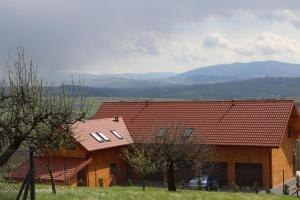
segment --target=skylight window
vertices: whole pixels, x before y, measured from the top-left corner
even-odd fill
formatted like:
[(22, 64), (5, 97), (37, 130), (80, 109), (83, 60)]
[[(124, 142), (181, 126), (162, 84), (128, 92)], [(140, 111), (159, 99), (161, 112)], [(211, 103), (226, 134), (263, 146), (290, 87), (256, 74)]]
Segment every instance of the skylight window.
[(193, 128), (186, 128), (182, 136), (185, 137), (190, 137), (191, 133), (192, 135)]
[(124, 138), (120, 133), (115, 130), (111, 130), (112, 133), (119, 139), (124, 139)]
[(100, 137), (104, 140), (106, 141), (110, 141), (110, 140), (107, 136), (100, 132), (97, 132)]
[(167, 134), (168, 130), (168, 128), (160, 128), (158, 135), (161, 136), (165, 136)]
[(89, 134), (91, 135), (91, 136), (99, 142), (104, 142), (104, 140), (95, 132)]

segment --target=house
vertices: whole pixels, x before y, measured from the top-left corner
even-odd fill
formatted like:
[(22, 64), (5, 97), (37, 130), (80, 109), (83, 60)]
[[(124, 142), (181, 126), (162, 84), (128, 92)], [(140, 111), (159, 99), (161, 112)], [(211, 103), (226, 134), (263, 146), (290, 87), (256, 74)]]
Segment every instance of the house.
[[(215, 163), (218, 168), (215, 173), (220, 177), (224, 184), (236, 183), (241, 186), (253, 186), (255, 181), (265, 188), (272, 188), (282, 184), (283, 176), (285, 181), (294, 177), (295, 173), (296, 147), (297, 137), (300, 133), (300, 119), (294, 100), (236, 100), (234, 101), (176, 101), (154, 102), (104, 102), (99, 108), (93, 119), (75, 124), (73, 130), (76, 141), (75, 145), (71, 145), (65, 149), (61, 149), (46, 156), (36, 158), (36, 177), (42, 182), (49, 182), (50, 178), (47, 169), (47, 163), (51, 166), (55, 181), (75, 186), (80, 185), (95, 187), (103, 186), (107, 187), (114, 183), (120, 184), (125, 182), (134, 175), (124, 161), (120, 155), (120, 150), (125, 146), (134, 142), (141, 143), (154, 134), (153, 129), (162, 128), (167, 124), (174, 123), (183, 124), (197, 136), (204, 138), (206, 143), (216, 146), (216, 156), (209, 161)], [(27, 169), (28, 164), (24, 163), (10, 174), (11, 178), (16, 179)], [(177, 177), (183, 178), (186, 182), (193, 176), (193, 172), (190, 168), (176, 173)], [(152, 178), (162, 178), (161, 174)]]
[(204, 138), (207, 144), (215, 145), (217, 152), (215, 158), (211, 161), (221, 166), (218, 172), (226, 184), (235, 183), (239, 185), (252, 186), (256, 182), (262, 186), (268, 188), (272, 188), (282, 184), (283, 178), (286, 181), (294, 177), (295, 173), (296, 144), (297, 136), (300, 132), (300, 121), (298, 112), (294, 100), (238, 100), (236, 101), (177, 101), (155, 102), (104, 102), (95, 115), (96, 119), (119, 116), (123, 118), (126, 125), (132, 137), (134, 142), (142, 142), (152, 134), (155, 127), (163, 128), (164, 124), (167, 124), (171, 122), (184, 124), (192, 129), (194, 133)]
[[(123, 146), (133, 143), (132, 139), (121, 116), (118, 118), (95, 119), (82, 122), (78, 122), (72, 126), (75, 140), (75, 142), (66, 146), (66, 148), (55, 151), (47, 155), (40, 156), (34, 158), (35, 168), (35, 176), (38, 181), (42, 183), (48, 183), (51, 181), (48, 169), (50, 165), (54, 181), (59, 184), (67, 184), (71, 186), (76, 186), (81, 185), (95, 187), (107, 187), (115, 183), (121, 183), (127, 181), (127, 167), (120, 155), (120, 150)], [(28, 161), (23, 163), (15, 169), (9, 174), (9, 178), (15, 180), (24, 180), (29, 165)]]

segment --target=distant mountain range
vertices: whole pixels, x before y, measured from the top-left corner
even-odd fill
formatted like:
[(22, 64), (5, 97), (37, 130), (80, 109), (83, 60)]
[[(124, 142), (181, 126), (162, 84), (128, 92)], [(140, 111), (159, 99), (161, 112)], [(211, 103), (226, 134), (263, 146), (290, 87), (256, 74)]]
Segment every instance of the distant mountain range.
[(168, 72), (164, 73), (130, 74), (96, 75), (81, 75), (85, 80), (85, 85), (84, 90), (87, 96), (93, 96), (119, 97), (164, 98), (197, 99), (240, 99), (263, 98), (285, 98), (300, 97), (300, 64), (293, 64), (274, 61), (259, 61), (261, 62), (240, 63), (216, 65), (208, 67), (201, 67), (193, 70), (178, 74)]
[(300, 77), (300, 64), (293, 64), (274, 61), (256, 61), (258, 62), (225, 64), (202, 67), (182, 73), (177, 74), (170, 72), (157, 72), (141, 74), (126, 73), (124, 74), (112, 74), (98, 75), (80, 74), (81, 79), (83, 79), (85, 85), (89, 87), (112, 88), (143, 88), (164, 87), (168, 87), (186, 85), (204, 84), (211, 83), (219, 83), (245, 80), (268, 77), (275, 78), (291, 78)]
[(191, 85), (172, 86), (164, 87), (142, 88), (105, 88), (85, 87), (83, 88), (85, 95), (90, 96), (117, 97), (158, 98), (165, 98), (194, 99), (259, 99), (263, 98), (274, 99), (289, 98), (300, 97), (300, 78), (259, 78), (255, 79), (222, 83), (203, 84)]

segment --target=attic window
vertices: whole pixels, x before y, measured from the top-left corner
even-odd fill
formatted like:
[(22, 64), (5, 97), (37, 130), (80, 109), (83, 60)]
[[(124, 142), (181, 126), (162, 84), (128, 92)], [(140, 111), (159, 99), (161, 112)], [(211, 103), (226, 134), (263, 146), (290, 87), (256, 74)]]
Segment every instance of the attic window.
[(112, 133), (119, 139), (124, 139), (124, 138), (120, 133), (115, 130), (111, 130)]
[(165, 136), (167, 133), (168, 132), (168, 128), (160, 128), (158, 135), (159, 136)]
[(105, 141), (110, 141), (110, 140), (107, 136), (100, 132), (97, 132), (98, 135)]
[(182, 136), (185, 137), (190, 137), (191, 133), (192, 135), (193, 129), (194, 128), (186, 128), (185, 131), (184, 131)]
[(68, 150), (75, 150), (77, 146), (76, 145), (75, 143), (70, 141), (71, 142), (69, 142), (65, 144), (65, 148)]
[(95, 132), (89, 134), (91, 135), (91, 136), (99, 142), (104, 142), (104, 140)]

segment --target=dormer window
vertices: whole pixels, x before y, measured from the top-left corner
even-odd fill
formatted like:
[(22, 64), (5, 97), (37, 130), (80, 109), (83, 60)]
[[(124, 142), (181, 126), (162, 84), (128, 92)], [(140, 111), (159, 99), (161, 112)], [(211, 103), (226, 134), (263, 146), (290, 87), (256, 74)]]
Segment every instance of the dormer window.
[(107, 142), (111, 140), (107, 137), (107, 136), (100, 132), (92, 132), (94, 133), (90, 133), (90, 134), (93, 138), (99, 142)]
[(120, 133), (115, 130), (111, 130), (112, 133), (119, 139), (124, 139), (124, 138), (121, 133)]
[(159, 136), (165, 136), (167, 133), (168, 132), (168, 128), (160, 128), (158, 135)]
[(89, 134), (93, 137), (93, 138), (99, 142), (104, 142), (104, 140), (95, 132)]
[(100, 132), (97, 132), (98, 135), (105, 141), (110, 141), (110, 140), (107, 136)]
[(182, 136), (185, 137), (190, 137), (193, 131), (193, 128), (186, 128), (183, 133)]

